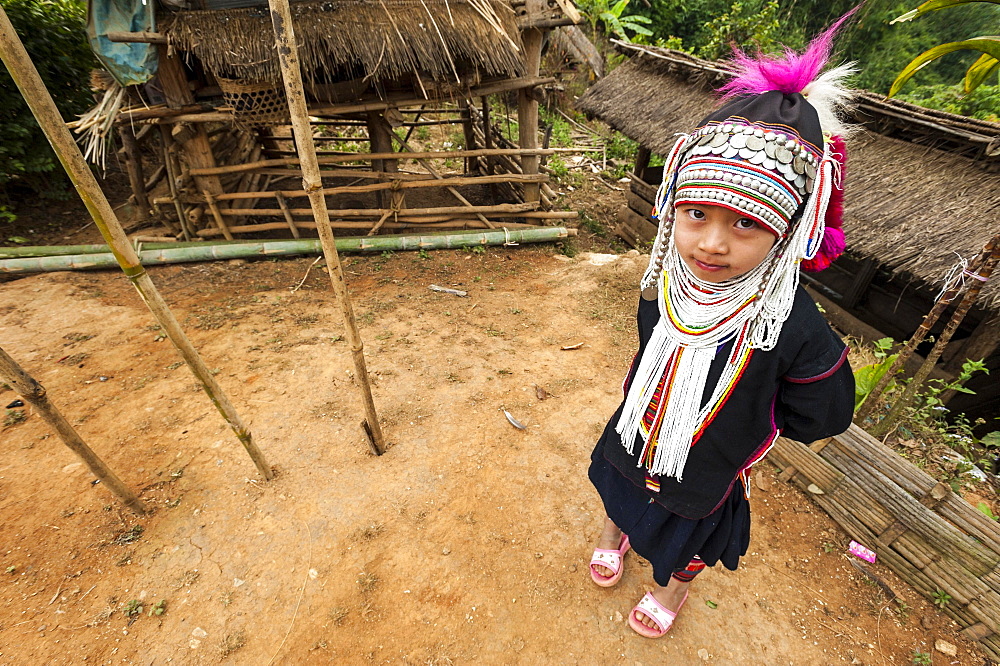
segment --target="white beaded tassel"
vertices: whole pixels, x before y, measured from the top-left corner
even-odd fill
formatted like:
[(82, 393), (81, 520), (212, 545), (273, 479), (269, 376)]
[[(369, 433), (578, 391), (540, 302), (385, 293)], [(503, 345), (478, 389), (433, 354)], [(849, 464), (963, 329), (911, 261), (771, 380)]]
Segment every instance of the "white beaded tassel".
[(654, 213), (659, 219), (657, 234), (652, 247), (649, 264), (640, 282), (640, 289), (644, 289), (655, 284), (663, 265), (667, 247), (667, 237), (672, 228), (673, 214), (671, 199), (676, 178), (676, 173), (685, 150), (691, 137), (685, 134), (679, 137), (672, 148), (663, 168), (663, 177), (656, 194)]

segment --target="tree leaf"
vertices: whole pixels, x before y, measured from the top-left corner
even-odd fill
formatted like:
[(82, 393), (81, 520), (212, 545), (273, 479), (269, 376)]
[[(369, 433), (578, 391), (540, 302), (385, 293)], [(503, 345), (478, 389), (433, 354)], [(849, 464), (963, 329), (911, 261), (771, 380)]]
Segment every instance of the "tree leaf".
[(984, 54), (967, 70), (964, 82), (964, 92), (968, 94), (977, 88), (1000, 67), (1000, 60), (988, 54)]
[(905, 83), (918, 71), (936, 59), (949, 53), (960, 50), (978, 50), (1000, 60), (1000, 36), (983, 36), (960, 41), (941, 44), (926, 51), (912, 60), (900, 73), (890, 87), (889, 97), (896, 95)]
[(711, 600), (706, 599), (705, 603), (708, 607), (712, 609), (717, 609), (719, 605), (715, 602)]

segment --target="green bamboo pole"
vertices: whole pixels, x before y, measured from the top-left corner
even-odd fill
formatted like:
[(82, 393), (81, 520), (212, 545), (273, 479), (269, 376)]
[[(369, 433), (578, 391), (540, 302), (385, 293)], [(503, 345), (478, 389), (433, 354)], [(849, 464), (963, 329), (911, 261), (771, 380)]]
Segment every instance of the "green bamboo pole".
[(342, 308), (347, 338), (352, 350), (358, 382), (364, 404), (366, 416), (361, 425), (367, 436), (368, 443), (375, 455), (381, 455), (384, 450), (383, 436), (375, 408), (363, 351), (363, 342), (358, 331), (346, 286), (325, 199), (322, 193), (323, 186), (309, 119), (293, 26), (288, 0), (269, 0), (269, 4), (280, 66), (289, 109), (289, 113), (303, 177), (303, 188), (307, 193), (322, 244), (333, 289)]
[[(518, 244), (555, 241), (569, 236), (568, 230), (563, 227), (549, 227), (540, 229), (524, 229), (423, 236), (382, 236), (336, 239), (337, 251), (371, 252), (444, 249), (502, 245), (509, 242)], [(259, 257), (271, 257), (295, 255), (313, 255), (322, 253), (321, 241), (314, 239), (262, 241), (221, 244), (193, 243), (186, 247), (172, 247), (140, 250), (139, 257), (144, 266)], [(0, 259), (0, 273), (10, 274), (74, 270), (114, 269), (118, 264), (113, 254), (107, 251), (107, 246), (97, 246), (105, 249), (104, 253), (65, 255)]]
[(150, 279), (89, 167), (84, 159), (2, 7), (0, 5), (0, 56), (46, 136), (122, 270), (133, 284), (171, 341), (179, 351), (193, 373), (201, 383), (209, 397), (225, 418), (265, 479), (271, 479), (273, 474), (262, 453), (253, 441), (251, 432), (245, 425), (176, 320)]
[[(575, 230), (568, 230), (564, 227), (541, 227), (534, 229), (523, 229), (509, 230), (506, 237), (501, 229), (484, 236), (482, 229), (428, 231), (417, 234), (388, 234), (377, 237), (380, 242), (376, 243), (374, 238), (352, 237), (336, 238), (336, 245), (339, 252), (371, 252), (388, 250), (399, 251), (426, 249), (452, 249), (480, 245), (495, 245), (498, 238), (501, 243), (509, 241), (520, 243), (543, 242), (562, 239), (575, 234)], [(315, 253), (310, 249), (299, 254), (313, 254), (321, 251), (321, 245), (318, 239), (280, 240), (243, 240), (219, 240), (210, 241), (148, 242), (135, 245), (141, 259), (145, 262), (145, 251), (190, 248), (202, 249), (220, 246), (235, 246), (258, 247), (264, 244), (305, 242), (316, 248)], [(110, 253), (110, 247), (105, 244), (84, 244), (61, 246), (30, 246), (0, 247), (0, 260), (24, 258)], [(538, 233), (522, 234), (524, 230)], [(436, 240), (447, 236), (447, 241)], [(550, 237), (554, 229), (558, 234)], [(471, 239), (464, 240), (465, 235)]]
[(131, 510), (140, 515), (146, 514), (145, 508), (139, 499), (82, 439), (72, 426), (48, 399), (45, 388), (18, 365), (4, 350), (0, 347), (0, 379), (10, 384), (21, 397), (35, 408), (47, 423), (56, 431), (68, 448), (78, 455), (96, 477)]

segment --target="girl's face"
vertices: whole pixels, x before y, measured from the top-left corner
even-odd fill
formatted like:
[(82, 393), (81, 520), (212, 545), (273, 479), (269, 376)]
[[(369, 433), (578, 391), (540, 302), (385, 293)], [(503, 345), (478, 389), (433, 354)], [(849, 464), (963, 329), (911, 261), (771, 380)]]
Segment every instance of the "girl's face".
[(675, 209), (674, 242), (681, 258), (696, 277), (709, 282), (721, 282), (747, 273), (762, 263), (777, 240), (773, 233), (751, 218), (722, 206), (694, 204), (683, 204)]

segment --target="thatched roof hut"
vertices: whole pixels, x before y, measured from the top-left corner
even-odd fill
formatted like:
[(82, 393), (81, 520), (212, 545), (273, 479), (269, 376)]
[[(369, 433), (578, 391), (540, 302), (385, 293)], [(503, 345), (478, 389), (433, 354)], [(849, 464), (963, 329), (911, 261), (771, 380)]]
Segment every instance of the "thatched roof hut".
[[(547, 150), (538, 147), (538, 103), (551, 79), (539, 75), (543, 31), (582, 20), (569, 0), (292, 0), (290, 7), (310, 115), (334, 228), (372, 234), (411, 228), (495, 228), (500, 224), (529, 226), (570, 216), (566, 211), (550, 211), (552, 192), (538, 166)], [(288, 117), (271, 14), (266, 0), (149, 0), (157, 8), (153, 18), (146, 0), (93, 0), (90, 19), (94, 48), (109, 55), (103, 62), (114, 73), (119, 60), (135, 66), (115, 80), (128, 87), (127, 95), (109, 94), (125, 150), (130, 182), (139, 209), (154, 212), (170, 233), (186, 240), (284, 230), (297, 238), (302, 230), (316, 229), (311, 210), (300, 205), (307, 193), (281, 182), (299, 175), (297, 147), (287, 129)], [(500, 135), (490, 117), (490, 96), (516, 94), (519, 132), (517, 144)], [(145, 138), (163, 158), (154, 173), (166, 176), (145, 181), (137, 142)], [(463, 137), (440, 142), (450, 150), (429, 148), (413, 130), (434, 127)], [(159, 133), (145, 128), (131, 137), (137, 123), (158, 125)], [(141, 45), (141, 61), (121, 44)], [(463, 159), (462, 173), (450, 164)], [(120, 13), (115, 2), (135, 11)], [(151, 48), (158, 58), (144, 58)]]
[[(481, 79), (516, 77), (524, 73), (519, 32), (513, 7), (497, 0), (384, 0), (378, 3), (364, 0), (313, 1), (291, 3), (300, 59), (306, 80), (330, 81), (356, 79), (380, 81), (397, 79), (415, 74), (430, 81), (475, 84)], [(258, 81), (281, 81), (269, 10), (266, 6), (184, 11), (166, 15), (159, 28), (180, 50), (194, 54), (215, 76)]]
[[(873, 260), (899, 278), (916, 281), (932, 291), (956, 260), (956, 255), (974, 257), (992, 235), (1000, 231), (1000, 125), (932, 111), (870, 93), (858, 93), (857, 120), (864, 127), (849, 141), (848, 184), (845, 212), (845, 229), (849, 252)], [(666, 153), (675, 141), (675, 133), (691, 128), (715, 104), (711, 90), (726, 76), (724, 66), (671, 50), (643, 47), (632, 58), (589, 89), (578, 101), (579, 108), (611, 125), (657, 155)], [(993, 310), (1000, 310), (1000, 282), (994, 280), (983, 289), (981, 303)]]

